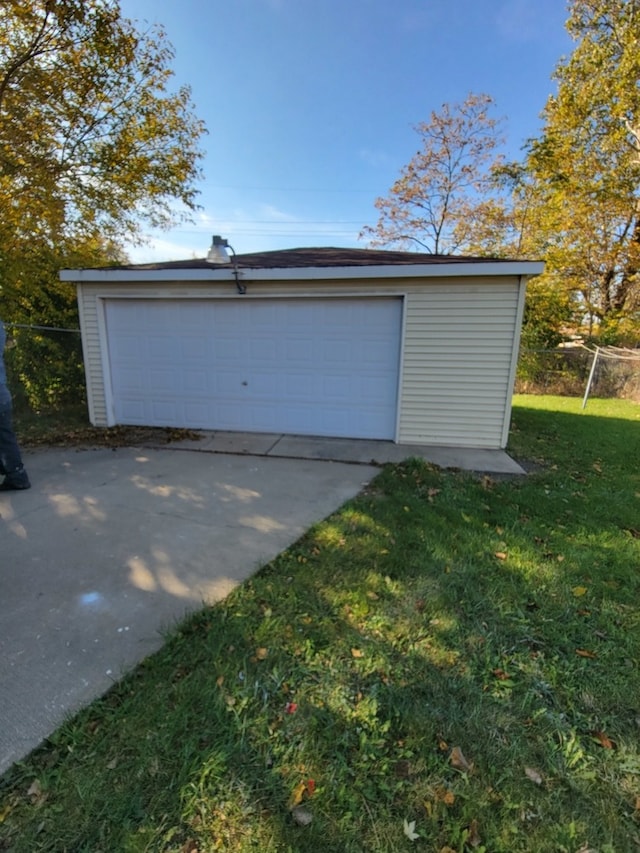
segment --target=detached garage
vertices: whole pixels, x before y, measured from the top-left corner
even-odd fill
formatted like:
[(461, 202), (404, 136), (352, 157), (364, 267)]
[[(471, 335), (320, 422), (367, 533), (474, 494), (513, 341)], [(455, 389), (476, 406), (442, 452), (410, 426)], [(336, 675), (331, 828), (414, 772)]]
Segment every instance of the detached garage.
[(542, 273), (543, 263), (469, 258), (400, 252), (320, 248), (238, 255), (223, 264), (199, 260), (60, 272), (62, 280), (77, 284), (91, 423), (98, 426), (125, 424), (392, 440), (397, 442), (500, 449), (506, 445), (527, 278)]

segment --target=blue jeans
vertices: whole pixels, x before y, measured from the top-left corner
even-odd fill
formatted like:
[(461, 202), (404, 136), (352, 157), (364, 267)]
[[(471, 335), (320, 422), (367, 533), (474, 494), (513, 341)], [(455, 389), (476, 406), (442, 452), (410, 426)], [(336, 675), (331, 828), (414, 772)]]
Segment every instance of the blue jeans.
[[(24, 471), (20, 450), (14, 433), (12, 421), (12, 408), (11, 403), (0, 405), (0, 474), (6, 475), (12, 479), (17, 475), (14, 479), (21, 479)], [(24, 476), (26, 479), (26, 472)]]

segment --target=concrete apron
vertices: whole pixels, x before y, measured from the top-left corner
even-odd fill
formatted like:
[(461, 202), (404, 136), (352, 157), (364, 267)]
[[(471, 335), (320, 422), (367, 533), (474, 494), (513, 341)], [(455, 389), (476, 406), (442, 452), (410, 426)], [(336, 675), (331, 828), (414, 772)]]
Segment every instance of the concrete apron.
[[(35, 748), (68, 717), (106, 691), (122, 675), (163, 644), (163, 633), (190, 611), (216, 601), (354, 495), (379, 472), (376, 466), (361, 463), (395, 461), (420, 453), (385, 442), (365, 442), (219, 433), (203, 435), (200, 441), (152, 447), (116, 449), (56, 449), (31, 452), (26, 460), (34, 488), (26, 492), (0, 493), (0, 527), (3, 541), (0, 562), (0, 775)], [(462, 453), (448, 457), (445, 449), (438, 464), (466, 467)], [(471, 456), (467, 461), (484, 466), (489, 459)]]
[(295, 436), (279, 434), (201, 431), (195, 438), (171, 444), (175, 449), (192, 449), (213, 453), (223, 453), (277, 457), (315, 459), (353, 463), (380, 465), (401, 462), (411, 457), (421, 458), (441, 467), (489, 473), (521, 475), (525, 474), (525, 470), (502, 450), (423, 445), (400, 445), (389, 441)]

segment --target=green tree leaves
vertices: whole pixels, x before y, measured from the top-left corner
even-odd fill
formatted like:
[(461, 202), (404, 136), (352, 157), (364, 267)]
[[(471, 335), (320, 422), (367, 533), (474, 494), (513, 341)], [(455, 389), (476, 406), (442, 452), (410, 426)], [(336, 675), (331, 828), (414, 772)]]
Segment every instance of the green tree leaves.
[(143, 224), (162, 227), (187, 218), (196, 207), (196, 183), (202, 154), (198, 146), (205, 126), (194, 114), (189, 88), (171, 89), (173, 52), (162, 30), (154, 27), (142, 32), (121, 15), (118, 0), (4, 0), (0, 6), (0, 308), (6, 321), (64, 326), (77, 324), (74, 291), (58, 283), (58, 270), (65, 266), (96, 266), (122, 260), (121, 245), (138, 238)]
[(540, 192), (545, 214), (540, 224), (550, 247), (547, 260), (549, 273), (561, 276), (568, 288), (574, 292), (591, 329), (605, 331), (638, 314), (640, 299), (638, 272), (640, 261), (640, 70), (640, 8), (634, 0), (572, 0), (567, 28), (577, 43), (572, 55), (558, 66), (555, 74), (558, 84), (557, 94), (549, 98), (544, 113), (545, 124), (541, 136), (529, 144), (527, 167)]

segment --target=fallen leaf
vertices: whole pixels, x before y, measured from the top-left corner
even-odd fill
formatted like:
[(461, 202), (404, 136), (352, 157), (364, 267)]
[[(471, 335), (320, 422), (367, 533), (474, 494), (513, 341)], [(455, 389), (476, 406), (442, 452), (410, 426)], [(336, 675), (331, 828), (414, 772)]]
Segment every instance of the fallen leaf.
[(3, 823), (6, 818), (12, 810), (13, 806), (9, 804), (7, 804), (0, 812), (0, 824)]
[(438, 746), (439, 750), (443, 752), (447, 752), (449, 748), (448, 744), (447, 743), (442, 737), (443, 736), (438, 735)]
[(351, 654), (353, 658), (361, 658), (364, 656), (364, 652), (361, 650), (356, 648), (352, 648), (351, 650)]
[(600, 744), (603, 748), (608, 749), (615, 749), (615, 744), (604, 732), (600, 731), (593, 731), (593, 736)]
[(444, 846), (439, 852), (440, 853), (455, 853), (457, 852), (448, 846)]
[(577, 586), (571, 589), (574, 596), (579, 597), (583, 596), (587, 593), (588, 589), (587, 587), (581, 586)]
[(268, 649), (264, 647), (261, 647), (256, 649), (255, 655), (256, 659), (261, 661), (266, 659), (268, 656)]
[(529, 767), (525, 767), (525, 775), (533, 782), (537, 785), (542, 785), (543, 781), (543, 777), (538, 771), (534, 769)]
[(313, 796), (315, 792), (316, 784), (314, 779), (308, 779), (306, 783), (306, 789), (309, 796)]
[(303, 807), (296, 807), (291, 813), (293, 818), (298, 825), (303, 826), (307, 826), (313, 821), (313, 816), (310, 811)]
[(510, 675), (500, 668), (497, 668), (492, 671), (492, 673), (495, 677), (500, 680), (506, 680), (510, 679)]
[(221, 687), (224, 682), (224, 677), (225, 676), (221, 675), (217, 678), (216, 683), (218, 687)]
[(640, 812), (640, 796), (636, 796), (635, 803), (635, 811), (636, 811)]
[(477, 847), (481, 844), (481, 840), (478, 829), (478, 823), (476, 819), (473, 819), (470, 824), (468, 834), (467, 841), (473, 848)]
[(466, 773), (471, 771), (473, 767), (472, 763), (468, 762), (461, 749), (462, 748), (456, 746), (452, 748), (450, 759), (452, 766)]
[(581, 657), (586, 658), (593, 659), (597, 657), (597, 654), (591, 651), (583, 649), (576, 649), (576, 654)]
[(499, 551), (495, 553), (495, 557), (500, 560), (506, 560), (508, 556), (507, 552)]
[(297, 703), (289, 702), (288, 701), (285, 705), (284, 710), (286, 714), (293, 714), (297, 712), (298, 707)]
[(292, 809), (298, 806), (302, 801), (304, 794), (306, 790), (306, 782), (300, 782), (293, 790), (289, 802), (289, 808)]
[(420, 838), (419, 834), (415, 832), (415, 820), (410, 822), (409, 823), (405, 818), (403, 826), (403, 830), (405, 835), (409, 840), (414, 841)]
[(436, 802), (443, 802), (445, 805), (450, 806), (454, 804), (455, 800), (455, 796), (452, 791), (444, 787), (440, 787), (436, 789), (435, 794), (434, 794)]
[(180, 853), (198, 853), (199, 849), (196, 840), (191, 839), (186, 841), (180, 849)]
[(114, 757), (111, 761), (107, 763), (106, 767), (110, 770), (114, 770), (116, 767), (118, 762), (116, 757)]
[(41, 785), (38, 779), (35, 779), (31, 784), (27, 791), (27, 795), (30, 799), (33, 805), (41, 805), (47, 799), (47, 795), (42, 790)]

